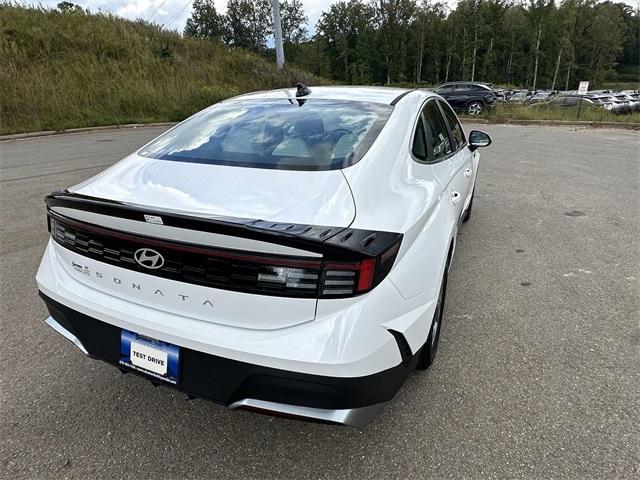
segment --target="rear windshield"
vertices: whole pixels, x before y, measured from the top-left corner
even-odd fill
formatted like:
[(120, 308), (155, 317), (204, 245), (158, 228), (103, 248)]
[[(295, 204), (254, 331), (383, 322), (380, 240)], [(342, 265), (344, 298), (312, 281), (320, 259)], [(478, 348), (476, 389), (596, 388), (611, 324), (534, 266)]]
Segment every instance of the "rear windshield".
[(313, 99), (296, 101), (292, 100), (251, 100), (220, 104), (197, 114), (143, 148), (138, 154), (145, 157), (167, 160), (260, 168), (302, 170), (328, 170), (344, 168), (354, 164), (364, 155), (380, 132), (392, 111), (392, 106), (360, 102)]

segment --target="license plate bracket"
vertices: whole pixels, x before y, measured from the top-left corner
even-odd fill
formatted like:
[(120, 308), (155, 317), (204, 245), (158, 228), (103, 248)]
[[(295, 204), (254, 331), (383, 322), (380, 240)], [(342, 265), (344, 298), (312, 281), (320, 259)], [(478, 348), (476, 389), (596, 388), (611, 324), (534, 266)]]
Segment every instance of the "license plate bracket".
[(143, 373), (163, 381), (176, 385), (179, 381), (180, 361), (180, 347), (160, 340), (155, 339), (130, 331), (122, 329), (120, 343), (120, 355), (119, 364)]

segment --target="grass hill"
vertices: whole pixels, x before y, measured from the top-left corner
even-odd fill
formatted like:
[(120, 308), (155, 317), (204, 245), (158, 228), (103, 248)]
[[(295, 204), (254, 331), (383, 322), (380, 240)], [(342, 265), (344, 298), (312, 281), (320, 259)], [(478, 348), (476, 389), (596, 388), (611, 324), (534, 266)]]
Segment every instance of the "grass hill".
[(0, 134), (45, 130), (59, 130), (75, 127), (144, 122), (181, 120), (204, 107), (228, 97), (248, 91), (290, 86), (299, 81), (306, 83), (323, 83), (321, 79), (299, 70), (289, 68), (279, 73), (274, 65), (258, 55), (241, 50), (233, 50), (212, 41), (184, 38), (176, 32), (162, 31), (158, 26), (142, 21), (129, 21), (109, 14), (90, 14), (81, 10), (63, 12), (35, 7), (26, 8), (7, 3), (0, 3)]

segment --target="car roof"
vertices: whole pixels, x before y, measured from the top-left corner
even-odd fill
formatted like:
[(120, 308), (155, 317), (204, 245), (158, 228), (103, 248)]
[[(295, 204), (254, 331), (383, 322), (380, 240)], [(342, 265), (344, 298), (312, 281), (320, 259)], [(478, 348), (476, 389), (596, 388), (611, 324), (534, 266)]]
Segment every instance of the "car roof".
[[(303, 98), (311, 99), (315, 98), (320, 99), (356, 101), (387, 104), (392, 105), (396, 103), (399, 99), (414, 90), (405, 88), (385, 87), (353, 86), (310, 86), (311, 93)], [(296, 99), (296, 88), (286, 88), (280, 89), (254, 92), (241, 95), (231, 98), (224, 102), (240, 101), (256, 99), (256, 100), (271, 99)]]
[(440, 86), (451, 85), (479, 85), (488, 86), (491, 84), (486, 82), (472, 81), (451, 81), (443, 84)]

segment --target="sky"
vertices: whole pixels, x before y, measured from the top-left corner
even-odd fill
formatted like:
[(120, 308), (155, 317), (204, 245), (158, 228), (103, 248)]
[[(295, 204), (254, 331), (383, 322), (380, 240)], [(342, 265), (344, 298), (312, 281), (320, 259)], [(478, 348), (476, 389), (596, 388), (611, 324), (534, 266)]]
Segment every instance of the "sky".
[[(170, 29), (182, 31), (191, 13), (192, 0), (67, 0), (93, 12), (107, 11), (129, 19), (135, 19), (140, 18), (153, 21)], [(331, 4), (339, 0), (302, 0), (305, 11), (309, 19), (308, 28), (312, 33), (323, 10), (327, 10)], [(38, 4), (47, 7), (55, 7), (61, 0), (23, 0), (18, 2), (25, 5)], [(216, 7), (220, 13), (225, 12), (227, 0), (215, 0)]]
[[(94, 12), (107, 11), (129, 19), (136, 19), (140, 18), (158, 23), (168, 29), (183, 31), (186, 21), (190, 17), (193, 0), (68, 0)], [(315, 26), (322, 12), (328, 10), (329, 6), (339, 0), (302, 0), (305, 11), (309, 19), (308, 29), (311, 34), (315, 31)], [(18, 2), (26, 5), (36, 3), (48, 7), (54, 7), (62, 0), (21, 0)], [(220, 13), (225, 12), (227, 0), (215, 0), (216, 7)], [(640, 0), (627, 0), (626, 3), (638, 8)], [(458, 0), (445, 0), (452, 8)]]

